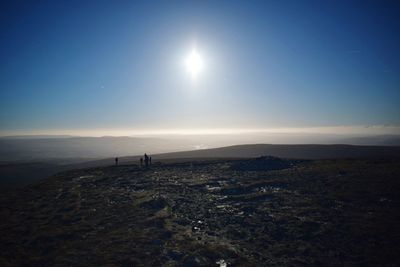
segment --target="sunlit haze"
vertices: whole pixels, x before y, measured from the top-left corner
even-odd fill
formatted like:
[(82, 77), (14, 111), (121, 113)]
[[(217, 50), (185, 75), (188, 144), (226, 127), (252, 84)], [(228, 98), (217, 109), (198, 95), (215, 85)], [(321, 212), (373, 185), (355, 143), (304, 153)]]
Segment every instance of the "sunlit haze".
[(203, 62), (201, 57), (195, 48), (193, 48), (193, 50), (191, 52), (187, 57), (185, 61), (185, 63), (187, 70), (190, 74), (192, 79), (196, 79), (199, 73), (203, 68)]
[(400, 114), (400, 68), (398, 7), (392, 3), (338, 1), (323, 4), (305, 1), (273, 2), (227, 2), (223, 1), (205, 2), (129, 1), (116, 4), (111, 1), (27, 1), (22, 4), (11, 1), (2, 3), (1, 12), (0, 135), (50, 134), (54, 133), (98, 136), (105, 135), (131, 135), (150, 133), (169, 133), (250, 132), (312, 129), (329, 129), (333, 133), (341, 134), (343, 129), (356, 129), (359, 134), (370, 134), (372, 128), (379, 128), (381, 134), (399, 134)]

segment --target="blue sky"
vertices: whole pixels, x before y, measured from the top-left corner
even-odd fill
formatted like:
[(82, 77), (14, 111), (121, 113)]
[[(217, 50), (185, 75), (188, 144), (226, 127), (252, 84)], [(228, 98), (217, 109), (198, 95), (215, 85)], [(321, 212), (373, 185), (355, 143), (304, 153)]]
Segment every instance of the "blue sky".
[[(378, 125), (400, 126), (400, 34), (399, 5), (394, 1), (197, 1), (11, 1), (0, 4), (0, 133), (21, 133), (100, 129), (196, 129), (229, 128), (248, 129)], [(195, 83), (191, 80), (182, 62), (195, 45), (204, 62), (204, 66)]]

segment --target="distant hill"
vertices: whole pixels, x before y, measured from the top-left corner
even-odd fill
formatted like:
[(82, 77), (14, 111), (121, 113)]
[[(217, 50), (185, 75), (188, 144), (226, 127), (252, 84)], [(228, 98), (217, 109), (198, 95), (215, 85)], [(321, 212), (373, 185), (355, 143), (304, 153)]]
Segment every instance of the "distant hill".
[[(400, 136), (396, 135), (352, 136), (315, 134), (280, 134), (278, 133), (270, 134), (252, 133), (254, 134), (242, 135), (229, 134), (219, 135), (174, 135), (154, 137), (109, 136), (99, 137), (81, 137), (41, 135), (33, 136), (16, 136), (0, 137), (0, 163), (4, 163), (48, 161), (55, 161), (66, 164), (83, 162), (91, 160), (119, 156), (139, 155), (145, 153), (155, 154), (215, 148), (235, 145), (254, 144), (284, 144), (288, 145), (301, 144), (334, 144), (396, 146), (400, 146)], [(230, 152), (214, 151), (213, 150), (209, 153), (228, 153), (230, 157)], [(263, 148), (250, 148), (255, 153), (259, 154), (258, 150)], [(281, 151), (285, 147), (274, 147)], [(303, 151), (306, 147), (302, 146), (298, 150)], [(274, 154), (275, 149), (270, 148)], [(250, 152), (250, 156), (255, 155)], [(300, 157), (304, 156), (301, 152)], [(315, 153), (314, 149), (311, 153)], [(235, 155), (239, 153), (233, 152)], [(245, 152), (244, 156), (248, 156)]]
[(389, 146), (400, 146), (400, 136), (398, 135), (379, 135), (375, 136), (372, 136), (356, 137), (340, 139), (340, 143), (344, 144), (363, 145), (368, 145)]
[(39, 139), (51, 139), (68, 138), (72, 138), (77, 136), (67, 135), (14, 135), (12, 136), (4, 136), (0, 137), (0, 139), (6, 139), (11, 140), (16, 139), (20, 140)]
[(364, 146), (342, 145), (283, 145), (261, 144), (252, 144), (248, 145), (239, 145), (219, 148), (191, 151), (170, 153), (158, 155), (161, 158), (180, 158), (203, 157), (257, 157), (267, 155), (286, 158), (307, 159), (324, 159), (347, 158), (366, 158), (389, 157), (400, 157), (400, 147), (376, 146)]
[[(360, 158), (364, 159), (369, 158), (400, 158), (400, 147), (394, 146), (364, 146), (342, 145), (283, 145), (261, 144), (251, 144), (247, 145), (238, 145), (225, 147), (169, 153), (158, 154), (152, 155), (154, 161), (173, 159), (187, 159), (222, 158), (248, 158), (264, 156), (271, 156), (296, 159), (345, 159)], [(114, 159), (103, 159), (75, 165), (83, 167), (102, 166), (112, 164)], [(137, 163), (141, 156), (120, 157), (120, 163)]]
[(144, 152), (155, 153), (159, 153), (175, 151), (184, 151), (192, 148), (183, 140), (169, 140), (158, 138), (131, 137), (58, 137), (33, 136), (29, 137), (6, 137), (0, 138), (0, 163), (28, 162), (47, 161), (52, 160), (69, 162), (75, 158), (79, 162), (87, 161), (95, 158), (99, 159), (118, 155), (125, 156), (144, 153)]

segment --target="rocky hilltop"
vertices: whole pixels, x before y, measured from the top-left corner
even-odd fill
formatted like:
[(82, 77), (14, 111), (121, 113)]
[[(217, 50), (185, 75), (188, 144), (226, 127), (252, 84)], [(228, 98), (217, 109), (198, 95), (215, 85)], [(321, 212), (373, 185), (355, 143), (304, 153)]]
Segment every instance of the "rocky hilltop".
[(64, 172), (36, 184), (17, 191), (2, 194), (0, 201), (0, 231), (1, 237), (0, 266), (266, 266), (273, 265), (340, 266), (345, 265), (394, 266), (400, 264), (399, 250), (400, 244), (399, 210), (400, 200), (400, 160), (345, 160), (293, 161), (268, 157), (248, 160), (220, 160), (157, 164), (148, 168), (132, 165), (113, 166)]

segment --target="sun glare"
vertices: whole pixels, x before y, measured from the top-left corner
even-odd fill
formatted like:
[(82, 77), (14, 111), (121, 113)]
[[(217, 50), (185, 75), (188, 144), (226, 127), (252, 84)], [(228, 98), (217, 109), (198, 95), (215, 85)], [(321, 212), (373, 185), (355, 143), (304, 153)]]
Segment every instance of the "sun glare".
[(191, 76), (192, 78), (196, 78), (198, 74), (203, 68), (203, 61), (196, 49), (193, 49), (189, 55), (187, 57), (185, 61), (186, 68), (188, 72)]

